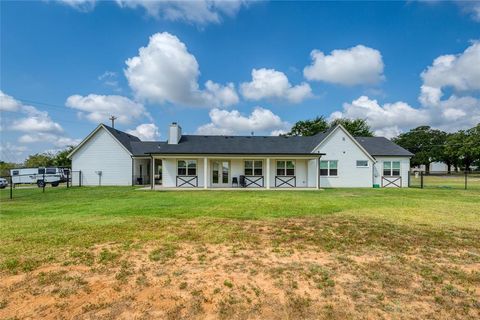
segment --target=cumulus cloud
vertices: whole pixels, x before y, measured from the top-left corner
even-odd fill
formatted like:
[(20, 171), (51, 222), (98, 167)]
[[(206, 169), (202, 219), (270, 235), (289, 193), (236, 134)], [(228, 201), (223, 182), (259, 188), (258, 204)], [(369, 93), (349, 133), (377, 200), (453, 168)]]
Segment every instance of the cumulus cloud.
[(36, 133), (31, 133), (25, 134), (19, 137), (18, 141), (25, 144), (42, 142), (46, 142), (51, 143), (56, 147), (62, 148), (68, 146), (75, 146), (81, 142), (81, 139), (74, 139), (67, 137), (49, 133), (38, 132)]
[(119, 92), (123, 91), (122, 90), (119, 85), (118, 80), (118, 74), (115, 72), (109, 71), (105, 71), (104, 73), (99, 76), (98, 75), (98, 80), (102, 82), (106, 87), (108, 87), (114, 91)]
[(225, 86), (209, 81), (205, 85), (205, 89), (201, 89), (198, 83), (198, 78), (200, 74), (199, 67), (196, 59), (187, 49), (186, 45), (175, 36), (165, 32), (152, 35), (147, 46), (140, 48), (138, 56), (128, 59), (126, 63), (125, 75), (137, 99), (164, 104), (166, 102), (188, 106), (209, 106), (214, 107), (229, 106), (237, 103), (239, 99), (233, 84), (229, 83)]
[(376, 135), (391, 137), (396, 135), (402, 130), (399, 128), (409, 128), (425, 124), (429, 122), (430, 118), (429, 114), (424, 110), (416, 109), (404, 102), (397, 102), (390, 104), (380, 105), (377, 100), (373, 100), (366, 96), (362, 96), (350, 103), (343, 104), (343, 111), (338, 111), (331, 114), (330, 120), (338, 118), (349, 118), (353, 119), (358, 118), (365, 119), (374, 131)]
[(274, 99), (283, 99), (295, 103), (301, 102), (305, 99), (312, 96), (310, 84), (304, 83), (294, 86), (291, 85), (286, 75), (282, 72), (271, 69), (262, 68), (260, 69), (253, 69), (251, 73), (252, 77), (252, 81), (243, 83), (241, 85), (241, 92), (244, 98), (250, 100), (257, 100), (273, 98)]
[(15, 99), (13, 97), (6, 94), (2, 91), (0, 89), (0, 111), (8, 112), (8, 111), (12, 112), (16, 112), (20, 110), (22, 107), (22, 103)]
[(268, 132), (276, 130), (285, 130), (289, 127), (288, 123), (284, 121), (270, 110), (259, 107), (256, 107), (249, 116), (242, 115), (238, 110), (227, 111), (229, 110), (212, 109), (209, 114), (211, 122), (201, 126), (197, 130), (197, 134), (206, 135), (222, 135), (245, 134), (249, 135), (251, 132), (260, 133)]
[(350, 86), (364, 84), (374, 84), (379, 82), (384, 79), (383, 71), (384, 65), (381, 53), (377, 50), (361, 45), (356, 46), (345, 50), (333, 50), (330, 55), (326, 55), (322, 52), (318, 50), (311, 51), (312, 64), (304, 68), (304, 75), (306, 79), (321, 81)]
[[(11, 124), (5, 129), (7, 130), (23, 132), (24, 134), (18, 138), (18, 142), (23, 144), (34, 143), (50, 143), (57, 147), (64, 147), (70, 145), (75, 145), (79, 143), (79, 139), (73, 139), (65, 135), (64, 130), (60, 124), (52, 120), (47, 111), (42, 111), (30, 105), (25, 105), (21, 102), (13, 97), (6, 94), (0, 91), (0, 110), (3, 112), (13, 112), (23, 114), (20, 118), (13, 120)], [(16, 150), (11, 144), (5, 150), (15, 155), (17, 151), (19, 157), (27, 149), (23, 146), (17, 146)]]
[(230, 1), (218, 0), (172, 1), (166, 0), (161, 1), (143, 0), (117, 0), (118, 5), (124, 8), (143, 8), (147, 14), (156, 18), (162, 18), (173, 21), (182, 21), (199, 25), (205, 25), (209, 23), (220, 23), (223, 16), (235, 16), (242, 6), (246, 6), (247, 2), (242, 0), (228, 0)]
[(8, 142), (4, 143), (2, 142), (0, 145), (0, 158), (4, 161), (15, 163), (22, 162), (25, 157), (25, 152), (27, 151), (27, 147), (26, 146), (22, 146)]
[(93, 122), (106, 122), (111, 115), (115, 115), (119, 123), (127, 124), (133, 122), (131, 121), (145, 117), (151, 118), (149, 114), (146, 110), (143, 104), (133, 101), (126, 97), (115, 95), (105, 95), (89, 94), (88, 96), (74, 95), (68, 97), (65, 104), (69, 107), (74, 109), (79, 110), (79, 116), (84, 117)]
[(136, 127), (136, 128), (131, 130), (127, 130), (127, 134), (128, 133), (137, 137), (141, 140), (144, 141), (153, 141), (158, 139), (160, 135), (159, 132), (158, 127), (153, 123), (144, 123), (146, 124), (141, 124)]
[(475, 40), (463, 53), (455, 55), (452, 54), (439, 56), (434, 60), (432, 65), (427, 68), (421, 75), (423, 82), (421, 89), (420, 102), (424, 105), (437, 105), (442, 97), (444, 88), (453, 88), (457, 93), (472, 92), (470, 91), (480, 90), (480, 42)]

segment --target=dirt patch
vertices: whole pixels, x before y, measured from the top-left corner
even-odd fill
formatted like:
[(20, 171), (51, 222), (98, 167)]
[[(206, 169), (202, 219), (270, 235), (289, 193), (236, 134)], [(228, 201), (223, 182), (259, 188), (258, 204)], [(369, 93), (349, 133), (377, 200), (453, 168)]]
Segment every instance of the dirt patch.
[[(88, 252), (70, 254), (75, 258), (68, 263), (45, 266), (31, 272), (14, 275), (3, 273), (0, 278), (0, 318), (37, 319), (208, 319), (311, 319), (380, 318), (474, 318), (479, 314), (478, 286), (469, 294), (459, 286), (433, 282), (422, 284), (429, 275), (419, 278), (408, 275), (409, 268), (394, 259), (370, 255), (352, 256), (334, 253), (307, 246), (298, 249), (293, 246), (267, 247), (238, 244), (227, 245), (161, 244), (150, 243), (127, 247), (109, 243), (95, 246)], [(472, 305), (465, 309), (466, 300)], [(435, 300), (438, 292), (443, 296)], [(456, 312), (463, 307), (461, 315)]]

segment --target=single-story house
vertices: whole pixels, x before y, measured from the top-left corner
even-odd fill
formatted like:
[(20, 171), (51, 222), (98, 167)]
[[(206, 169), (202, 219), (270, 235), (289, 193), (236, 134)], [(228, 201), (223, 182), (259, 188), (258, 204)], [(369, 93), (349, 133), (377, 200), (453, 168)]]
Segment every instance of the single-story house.
[(181, 127), (176, 123), (171, 123), (167, 141), (141, 141), (139, 138), (106, 125), (101, 124), (86, 137), (69, 155), (72, 160), (72, 171), (82, 171), (74, 179), (81, 179), (81, 185), (148, 185), (152, 187), (175, 188), (227, 188), (234, 187), (267, 188), (373, 187), (408, 187), (409, 172), (411, 153), (384, 137), (354, 137), (340, 125), (313, 136), (231, 136), (183, 135)]

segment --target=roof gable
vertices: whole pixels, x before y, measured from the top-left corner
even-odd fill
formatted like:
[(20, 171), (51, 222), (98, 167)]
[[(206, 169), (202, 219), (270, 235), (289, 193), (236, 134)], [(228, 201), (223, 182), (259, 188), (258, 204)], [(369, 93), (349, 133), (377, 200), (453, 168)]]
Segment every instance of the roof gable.
[(342, 130), (351, 141), (368, 157), (373, 161), (375, 161), (375, 160), (371, 154), (351, 135), (340, 123), (336, 126), (326, 131), (326, 134), (320, 142), (312, 151), (312, 152), (316, 149), (320, 149), (322, 144), (324, 144), (334, 133), (335, 132), (339, 130)]
[(80, 144), (69, 153), (67, 157), (70, 158), (88, 142), (98, 131), (102, 129), (109, 133), (109, 135), (113, 137), (131, 156), (132, 154), (132, 142), (142, 142), (139, 138), (108, 126), (103, 124), (99, 124)]

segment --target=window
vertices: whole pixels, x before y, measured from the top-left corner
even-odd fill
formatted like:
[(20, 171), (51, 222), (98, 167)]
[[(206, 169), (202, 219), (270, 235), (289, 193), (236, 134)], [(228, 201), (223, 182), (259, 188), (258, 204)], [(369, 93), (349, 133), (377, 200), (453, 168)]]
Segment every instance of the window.
[(45, 174), (45, 169), (43, 168), (39, 168), (38, 170), (38, 174)]
[(356, 162), (356, 166), (359, 167), (368, 167), (368, 161), (366, 160), (357, 160)]
[(177, 163), (177, 175), (180, 176), (196, 176), (196, 160), (178, 160)]
[(320, 162), (320, 175), (323, 176), (337, 176), (338, 174), (338, 160), (323, 160), (321, 161)]
[(12, 175), (19, 175), (19, 171), (18, 170), (14, 170), (13, 172), (12, 170)]
[(46, 174), (56, 174), (56, 169), (54, 168), (47, 168), (46, 170)]
[(400, 162), (398, 161), (384, 161), (383, 164), (383, 175), (386, 176), (400, 176)]
[(295, 164), (293, 160), (284, 160), (286, 161), (281, 160), (283, 161), (278, 161), (276, 162), (277, 168), (277, 176), (295, 176)]
[(259, 160), (246, 160), (244, 163), (245, 168), (244, 172), (245, 176), (262, 176), (263, 174), (263, 161)]

